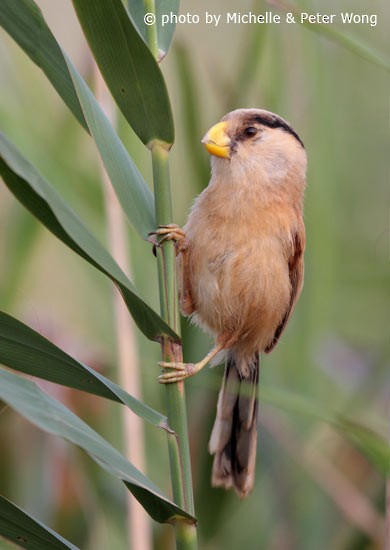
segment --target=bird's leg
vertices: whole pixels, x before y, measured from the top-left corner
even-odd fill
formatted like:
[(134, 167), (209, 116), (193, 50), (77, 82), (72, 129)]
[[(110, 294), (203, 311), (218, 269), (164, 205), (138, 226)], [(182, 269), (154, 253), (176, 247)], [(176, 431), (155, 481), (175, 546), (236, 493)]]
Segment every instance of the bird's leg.
[(164, 384), (178, 382), (192, 376), (198, 372), (212, 360), (220, 351), (224, 349), (226, 345), (226, 341), (224, 340), (219, 343), (200, 361), (196, 363), (166, 362), (159, 362), (159, 365), (165, 369), (172, 369), (173, 372), (163, 372), (158, 378), (159, 382)]
[[(156, 247), (160, 247), (163, 242), (167, 240), (174, 240), (176, 256), (177, 255), (181, 254), (181, 259), (180, 266), (178, 266), (178, 276), (182, 278), (179, 283), (179, 289), (180, 307), (183, 314), (187, 316), (194, 312), (194, 302), (192, 296), (191, 287), (189, 279), (189, 273), (188, 264), (189, 260), (188, 255), (188, 243), (184, 230), (175, 224), (169, 224), (165, 225), (160, 225), (156, 231), (149, 233), (147, 240), (153, 244), (153, 252), (156, 256)], [(161, 236), (160, 240), (157, 239)]]
[[(161, 225), (154, 231), (148, 234), (148, 240), (155, 246), (160, 246), (164, 242), (168, 240), (173, 240), (175, 244), (176, 252), (178, 254), (186, 249), (186, 236), (184, 231), (176, 224), (168, 224), (166, 225)], [(158, 242), (156, 239), (156, 237), (162, 237)]]

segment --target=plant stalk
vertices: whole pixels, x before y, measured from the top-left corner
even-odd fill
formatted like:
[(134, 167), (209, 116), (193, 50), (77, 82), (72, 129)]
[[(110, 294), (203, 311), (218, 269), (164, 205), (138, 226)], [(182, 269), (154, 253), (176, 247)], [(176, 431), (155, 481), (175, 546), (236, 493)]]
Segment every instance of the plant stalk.
[[(175, 433), (168, 435), (168, 445), (173, 498), (176, 503), (194, 516), (194, 506), (186, 406), (184, 382), (166, 384), (166, 398), (168, 423)], [(162, 317), (175, 332), (180, 336), (180, 318), (176, 277), (176, 258), (174, 242), (167, 241), (157, 248), (157, 253), (160, 305)], [(169, 150), (166, 144), (155, 140), (150, 146), (152, 156), (156, 222), (158, 226), (172, 223), (172, 207), (168, 158)], [(175, 524), (175, 533), (177, 550), (194, 550), (198, 549), (196, 525), (178, 520)], [(162, 342), (162, 360), (169, 362), (183, 362), (182, 343), (174, 342), (166, 336)], [(153, 25), (149, 25), (147, 31), (147, 38), (150, 50), (157, 61), (159, 56), (156, 18)], [(145, 13), (156, 15), (155, 6), (155, 0), (144, 0)]]
[[(176, 503), (190, 513), (194, 515), (194, 507), (188, 433), (184, 382), (166, 384), (167, 414), (169, 424), (176, 434), (168, 438), (173, 497)], [(157, 250), (161, 312), (163, 319), (179, 334), (180, 329), (180, 322), (177, 293), (174, 243), (167, 241)], [(154, 142), (151, 147), (153, 167), (156, 219), (157, 225), (164, 225), (172, 222), (172, 213), (168, 157), (168, 152), (162, 143)], [(196, 527), (182, 522), (176, 522), (176, 534), (177, 548), (181, 550), (197, 549), (197, 540)], [(162, 356), (164, 361), (183, 361), (181, 344), (172, 341), (166, 337), (162, 343)]]
[[(153, 24), (146, 24), (146, 30), (147, 40), (149, 48), (156, 60), (158, 60), (159, 56), (158, 47), (158, 40), (156, 20), (155, 19)], [(155, 4), (155, 0), (144, 0), (145, 14), (156, 16)]]

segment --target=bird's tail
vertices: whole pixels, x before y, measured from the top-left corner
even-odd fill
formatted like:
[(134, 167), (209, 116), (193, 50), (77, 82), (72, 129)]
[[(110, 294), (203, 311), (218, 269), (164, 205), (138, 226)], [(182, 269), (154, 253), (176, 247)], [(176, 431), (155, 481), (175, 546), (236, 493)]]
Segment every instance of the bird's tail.
[(258, 408), (257, 391), (259, 372), (259, 357), (258, 353), (243, 365), (241, 359), (240, 366), (231, 351), (227, 356), (224, 378), (218, 400), (217, 413), (209, 444), (209, 452), (215, 455), (212, 472), (212, 485), (224, 487), (226, 489), (233, 487), (241, 499), (246, 497), (253, 487), (255, 470), (257, 439), (257, 412)]

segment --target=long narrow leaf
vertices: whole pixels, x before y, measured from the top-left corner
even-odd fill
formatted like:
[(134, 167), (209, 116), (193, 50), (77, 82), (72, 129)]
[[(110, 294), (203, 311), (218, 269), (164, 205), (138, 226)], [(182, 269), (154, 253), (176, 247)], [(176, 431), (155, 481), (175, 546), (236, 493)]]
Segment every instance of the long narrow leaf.
[(121, 0), (73, 0), (74, 7), (85, 35), (104, 78), (117, 104), (127, 120), (142, 141), (147, 145), (155, 139), (172, 145), (174, 139), (173, 121), (169, 99), (163, 76), (153, 56), (132, 23)]
[(5, 313), (0, 311), (0, 363), (18, 371), (92, 394), (107, 398), (126, 405), (139, 417), (157, 427), (168, 429), (166, 417), (134, 398), (121, 388), (91, 368), (77, 361), (38, 333), (16, 319)]
[(88, 230), (81, 221), (50, 185), (5, 137), (0, 134), (0, 173), (9, 189), (21, 203), (57, 237), (69, 247), (112, 280), (118, 287), (128, 308), (140, 330), (151, 340), (158, 340), (164, 334), (178, 338), (158, 314), (151, 309), (141, 298), (134, 287), (110, 255)]
[(83, 127), (87, 130), (87, 125), (83, 115), (71, 77), (61, 49), (46, 23), (38, 6), (31, 0), (0, 0), (0, 24), (10, 35), (33, 61), (40, 67), (71, 111)]
[[(159, 0), (155, 3), (156, 13), (156, 21), (159, 52), (159, 58), (162, 59), (166, 54), (171, 43), (176, 26), (176, 21), (175, 16), (177, 16), (179, 12), (180, 0)], [(128, 0), (128, 8), (132, 19), (144, 40), (147, 44), (147, 30), (144, 17), (146, 16), (145, 3), (138, 0)], [(166, 19), (162, 19), (164, 15)]]
[(91, 134), (96, 144), (105, 167), (122, 207), (130, 222), (142, 237), (146, 237), (148, 233), (154, 230), (156, 226), (154, 211), (154, 202), (152, 194), (135, 164), (83, 79), (76, 70), (70, 61), (66, 56), (66, 60), (71, 75)]
[(140, 235), (144, 237), (155, 228), (153, 195), (130, 156), (83, 79), (61, 49), (44, 20), (39, 9), (32, 0), (6, 0), (0, 4), (0, 23), (36, 64), (40, 66), (59, 94), (86, 130), (90, 132), (96, 143), (100, 154), (118, 198), (129, 221)]
[(0, 536), (5, 538), (23, 548), (30, 550), (79, 550), (76, 546), (72, 544), (41, 522), (28, 514), (23, 510), (7, 499), (0, 495)]
[(122, 480), (154, 520), (161, 522), (172, 522), (179, 518), (194, 521), (192, 517), (173, 503), (144, 475), (139, 471), (102, 437), (61, 403), (46, 394), (32, 382), (0, 368), (0, 398), (12, 408), (41, 429), (47, 432), (60, 437), (78, 446), (88, 453), (92, 459), (108, 472), (117, 478)]

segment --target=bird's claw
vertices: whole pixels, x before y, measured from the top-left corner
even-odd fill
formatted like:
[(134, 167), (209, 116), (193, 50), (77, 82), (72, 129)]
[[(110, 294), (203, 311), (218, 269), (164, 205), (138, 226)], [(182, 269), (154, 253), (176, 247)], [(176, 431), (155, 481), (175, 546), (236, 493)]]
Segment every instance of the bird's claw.
[[(164, 225), (160, 225), (155, 231), (148, 233), (148, 241), (152, 242), (153, 246), (160, 246), (164, 242), (168, 240), (172, 240), (176, 243), (182, 244), (185, 240), (185, 232), (176, 224), (168, 224)], [(157, 242), (157, 237), (161, 237), (161, 239)]]
[(191, 376), (195, 374), (198, 370), (197, 365), (192, 363), (170, 362), (165, 362), (161, 361), (158, 365), (164, 369), (172, 369), (172, 371), (164, 372), (158, 377), (158, 381), (163, 384), (172, 383), (182, 381)]

